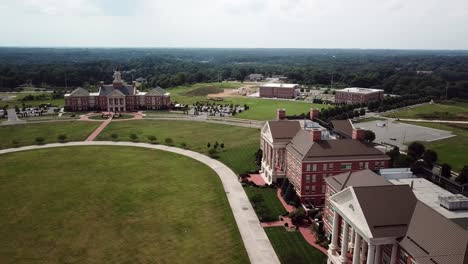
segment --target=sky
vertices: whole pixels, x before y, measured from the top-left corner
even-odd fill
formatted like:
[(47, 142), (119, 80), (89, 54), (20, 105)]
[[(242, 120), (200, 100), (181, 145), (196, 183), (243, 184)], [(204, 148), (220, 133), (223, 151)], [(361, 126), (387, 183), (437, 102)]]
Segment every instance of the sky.
[(0, 0), (0, 46), (85, 47), (190, 47), (213, 48), (352, 48), (393, 49), (468, 49), (468, 0), (462, 0), (13, 0)]

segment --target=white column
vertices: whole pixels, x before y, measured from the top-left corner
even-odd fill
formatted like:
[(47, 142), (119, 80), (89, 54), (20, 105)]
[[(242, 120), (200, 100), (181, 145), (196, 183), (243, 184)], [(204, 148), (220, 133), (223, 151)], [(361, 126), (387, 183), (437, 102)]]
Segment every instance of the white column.
[(334, 214), (333, 221), (332, 242), (329, 248), (332, 255), (333, 255), (336, 253), (336, 249), (338, 248), (339, 227), (340, 223), (340, 219), (339, 215), (335, 210)]
[(375, 246), (373, 245), (369, 245), (368, 248), (367, 260), (367, 264), (372, 264), (374, 263), (375, 255)]
[(364, 263), (366, 258), (366, 256), (368, 249), (368, 243), (364, 240), (362, 240), (362, 247), (360, 255), (360, 259), (361, 263)]
[(349, 230), (349, 226), (347, 222), (345, 220), (344, 222), (344, 226), (342, 234), (341, 253), (340, 259), (341, 263), (347, 263), (348, 259), (347, 255), (348, 251), (348, 244)]
[(355, 232), (354, 237), (355, 235), (354, 242), (353, 259), (353, 264), (360, 264), (360, 254), (361, 254), (360, 250), (361, 238), (359, 234), (360, 233)]
[(354, 246), (355, 244), (354, 245), (355, 235), (355, 231), (353, 227), (351, 230), (351, 235), (348, 247), (349, 247), (349, 252), (352, 253), (353, 253)]
[(381, 245), (377, 245), (376, 248), (375, 257), (375, 261), (373, 262), (379, 264), (381, 259)]
[(392, 246), (391, 259), (390, 264), (396, 264), (397, 260), (398, 246), (397, 242), (396, 244), (395, 242)]

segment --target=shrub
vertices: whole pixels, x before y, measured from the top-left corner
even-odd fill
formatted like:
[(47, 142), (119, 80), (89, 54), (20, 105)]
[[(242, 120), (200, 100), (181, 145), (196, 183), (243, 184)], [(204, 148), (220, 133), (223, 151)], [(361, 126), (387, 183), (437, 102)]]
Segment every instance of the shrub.
[(118, 139), (118, 134), (114, 133), (110, 135), (112, 136), (111, 137), (114, 141)]
[(208, 149), (209, 147), (210, 149), (211, 145), (208, 141), (207, 146)]
[(44, 143), (45, 139), (42, 137), (36, 137), (35, 140), (38, 145), (39, 143), (39, 145)]
[(293, 224), (297, 226), (301, 224), (306, 217), (306, 215), (305, 210), (301, 207), (295, 210), (295, 211), (290, 213), (290, 217)]
[(180, 144), (180, 147), (185, 149), (186, 147), (187, 149), (187, 144), (183, 142)]
[(137, 135), (133, 133), (133, 134), (130, 135), (130, 139), (133, 141), (137, 141), (138, 139), (138, 135)]
[(67, 138), (67, 136), (63, 134), (62, 134), (57, 137), (60, 143), (61, 142), (65, 142), (65, 141)]
[(217, 156), (217, 150), (213, 148), (210, 148), (208, 151), (209, 156), (212, 158), (216, 158)]
[(147, 137), (150, 142), (152, 143), (156, 142), (157, 138), (155, 136), (151, 135)]
[(15, 147), (19, 146), (19, 142), (16, 140), (12, 140), (12, 145)]
[(224, 145), (225, 147), (224, 143), (221, 143), (220, 146), (221, 149), (224, 149)]
[(165, 143), (168, 145), (172, 145), (173, 143), (173, 139), (171, 138), (165, 138)]

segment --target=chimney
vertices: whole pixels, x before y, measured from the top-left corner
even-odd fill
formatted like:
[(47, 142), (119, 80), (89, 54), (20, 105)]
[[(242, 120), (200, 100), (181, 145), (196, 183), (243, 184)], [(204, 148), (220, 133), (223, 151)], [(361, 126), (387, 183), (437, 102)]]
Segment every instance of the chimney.
[(310, 120), (312, 120), (313, 122), (314, 118), (319, 118), (320, 116), (320, 110), (312, 108), (310, 110)]
[(352, 135), (352, 139), (360, 140), (364, 140), (365, 130), (363, 129), (357, 128), (353, 128)]
[(285, 120), (286, 118), (286, 110), (284, 109), (277, 109), (277, 120)]
[(313, 129), (309, 131), (311, 140), (314, 142), (321, 141), (322, 135), (322, 131), (319, 129)]

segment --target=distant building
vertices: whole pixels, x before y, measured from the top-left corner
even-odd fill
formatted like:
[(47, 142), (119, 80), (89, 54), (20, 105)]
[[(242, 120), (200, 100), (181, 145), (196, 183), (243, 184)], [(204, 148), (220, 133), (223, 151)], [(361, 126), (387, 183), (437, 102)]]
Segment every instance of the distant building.
[(143, 84), (147, 83), (147, 80), (145, 78), (141, 77), (138, 78), (134, 81), (140, 82), (138, 83), (143, 83)]
[(367, 103), (373, 101), (379, 101), (384, 99), (384, 91), (379, 89), (361, 88), (354, 87), (350, 88), (347, 88), (339, 90), (336, 90), (335, 95), (335, 103), (341, 104), (343, 103), (348, 104)]
[[(439, 204), (437, 197), (440, 190), (436, 190), (422, 179), (417, 183), (412, 183), (414, 179), (409, 179), (407, 183), (399, 182), (395, 185), (370, 171), (358, 171), (345, 173), (326, 179), (327, 189), (325, 214), (323, 219), (327, 237), (331, 240), (328, 252), (328, 263), (339, 264), (348, 263), (359, 264), (363, 263), (372, 264), (420, 264), (424, 263), (439, 264), (463, 264), (468, 263), (468, 232), (449, 217), (451, 213)], [(456, 202), (464, 199), (456, 198)]]
[(272, 83), (268, 83), (260, 86), (259, 92), (259, 96), (262, 97), (271, 98), (275, 98), (292, 99), (296, 97), (298, 93), (297, 92), (298, 87), (299, 89), (299, 84), (294, 84)]
[(170, 94), (160, 87), (153, 88), (147, 92), (141, 92), (137, 90), (135, 83), (132, 85), (128, 85), (123, 82), (120, 71), (116, 71), (114, 74), (114, 80), (112, 84), (107, 85), (102, 82), (99, 85), (99, 92), (90, 92), (82, 88), (78, 88), (69, 94), (65, 94), (65, 109), (68, 111), (100, 111), (119, 112), (152, 109), (166, 109), (171, 105)]
[(249, 74), (246, 78), (247, 81), (255, 81), (255, 82), (264, 80), (265, 79), (263, 74)]

